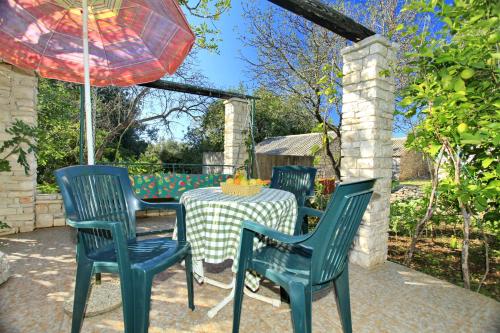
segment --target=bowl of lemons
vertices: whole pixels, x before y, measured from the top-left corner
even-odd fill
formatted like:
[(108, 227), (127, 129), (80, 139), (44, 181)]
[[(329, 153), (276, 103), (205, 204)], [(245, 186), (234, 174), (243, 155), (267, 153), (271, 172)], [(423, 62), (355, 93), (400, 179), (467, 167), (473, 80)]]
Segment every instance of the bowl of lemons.
[(236, 174), (234, 178), (228, 178), (225, 182), (221, 183), (221, 188), (223, 193), (228, 195), (245, 196), (252, 196), (257, 194), (261, 191), (263, 186), (267, 183), (260, 179), (247, 179), (244, 175)]

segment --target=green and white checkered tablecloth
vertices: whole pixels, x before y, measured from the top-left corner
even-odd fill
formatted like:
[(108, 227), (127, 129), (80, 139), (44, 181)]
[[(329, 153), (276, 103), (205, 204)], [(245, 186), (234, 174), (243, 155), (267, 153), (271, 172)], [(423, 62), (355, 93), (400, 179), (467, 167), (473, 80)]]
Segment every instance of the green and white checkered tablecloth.
[[(184, 204), (186, 209), (186, 226), (187, 240), (191, 243), (194, 266), (194, 272), (203, 277), (203, 270), (202, 261), (209, 263), (220, 263), (227, 259), (233, 259), (232, 271), (236, 272), (242, 221), (251, 220), (284, 233), (293, 235), (297, 214), (297, 205), (295, 197), (292, 193), (276, 189), (264, 188), (259, 194), (249, 197), (231, 196), (223, 194), (219, 187), (195, 189), (185, 192), (179, 201)], [(259, 280), (255, 275), (247, 274), (246, 285), (254, 291), (259, 287)]]

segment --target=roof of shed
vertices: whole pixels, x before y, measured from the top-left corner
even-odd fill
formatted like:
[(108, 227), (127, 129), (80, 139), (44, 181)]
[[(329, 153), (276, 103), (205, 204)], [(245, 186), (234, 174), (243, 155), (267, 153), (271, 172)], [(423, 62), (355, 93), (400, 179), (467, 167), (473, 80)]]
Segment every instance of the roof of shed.
[(404, 150), (405, 152), (405, 148), (404, 146), (406, 141), (406, 137), (402, 137), (400, 138), (392, 138), (393, 157), (401, 157), (403, 152)]
[[(316, 145), (321, 146), (322, 133), (307, 133), (309, 134), (304, 134), (272, 137), (268, 138), (256, 145), (256, 154), (275, 155), (300, 156), (312, 156), (312, 148)], [(334, 132), (330, 132), (330, 135), (335, 136)]]
[[(312, 148), (316, 145), (321, 146), (322, 133), (307, 133), (309, 134), (304, 134), (272, 137), (268, 138), (257, 144), (255, 148), (257, 154), (274, 155), (299, 156), (312, 156)], [(406, 137), (401, 138), (392, 138), (393, 152), (393, 157), (400, 157), (405, 148), (404, 147)], [(335, 136), (335, 132), (329, 132), (331, 136)]]

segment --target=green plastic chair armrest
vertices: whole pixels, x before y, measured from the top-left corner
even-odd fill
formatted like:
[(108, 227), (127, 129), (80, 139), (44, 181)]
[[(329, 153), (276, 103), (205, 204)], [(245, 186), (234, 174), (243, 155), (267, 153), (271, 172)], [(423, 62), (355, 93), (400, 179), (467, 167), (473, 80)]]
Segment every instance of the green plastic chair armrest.
[(123, 227), (123, 223), (115, 221), (75, 221), (68, 219), (68, 223), (69, 225), (78, 229), (98, 229), (109, 230), (111, 233), (115, 247), (118, 257), (118, 261), (120, 265), (126, 265), (122, 267), (128, 267), (130, 266), (127, 248), (127, 242), (126, 233)]
[(257, 234), (260, 234), (267, 237), (285, 244), (298, 244), (302, 242), (308, 238), (308, 235), (294, 236), (288, 235), (280, 232), (274, 229), (272, 229), (258, 223), (251, 221), (244, 221), (242, 228), (249, 230)]
[[(152, 203), (141, 200), (138, 199), (139, 203), (139, 209), (144, 210), (148, 209), (163, 210), (173, 210), (176, 212), (177, 232), (177, 236), (179, 241), (186, 241), (185, 211), (183, 205), (179, 203), (169, 202), (156, 203)], [(173, 232), (173, 229), (163, 229), (158, 231), (145, 232), (137, 233), (137, 236), (142, 236), (161, 233), (169, 232)]]
[(303, 216), (301, 217), (308, 216), (312, 216), (321, 218), (323, 216), (324, 212), (320, 210), (315, 209), (308, 207), (300, 207), (299, 210), (299, 216)]
[(68, 219), (66, 223), (72, 227), (79, 229), (102, 229), (112, 231), (119, 229), (118, 230), (122, 229), (123, 227), (121, 222), (101, 221), (74, 221), (70, 219)]
[(176, 210), (176, 211), (180, 209), (181, 208), (181, 204), (172, 202), (160, 202), (156, 203), (143, 201), (144, 200), (139, 200), (139, 209), (144, 210)]

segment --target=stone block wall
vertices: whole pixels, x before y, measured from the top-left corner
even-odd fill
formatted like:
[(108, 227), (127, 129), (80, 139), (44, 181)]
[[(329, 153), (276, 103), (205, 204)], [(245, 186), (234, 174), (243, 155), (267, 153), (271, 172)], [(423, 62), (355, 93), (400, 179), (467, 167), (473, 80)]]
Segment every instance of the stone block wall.
[[(26, 175), (23, 167), (16, 163), (17, 156), (13, 155), (8, 159), (13, 169), (9, 172), (0, 172), (0, 220), (12, 227), (7, 230), (0, 230), (3, 234), (30, 231), (35, 228), (35, 203), (36, 173), (37, 163), (33, 155), (27, 156), (31, 171)], [(6, 131), (17, 118), (31, 125), (36, 124), (37, 77), (31, 72), (27, 72), (5, 63), (0, 62), (0, 144), (9, 139), (10, 135)]]
[(386, 76), (382, 73), (389, 69), (389, 65), (395, 58), (395, 46), (383, 37), (376, 35), (365, 39), (346, 48), (342, 51), (343, 61), (343, 91), (341, 165), (342, 180), (351, 180), (361, 178), (377, 178), (374, 194), (365, 214), (351, 251), (350, 260), (365, 267), (370, 267), (385, 261), (387, 256), (388, 223), (389, 219), (392, 170), (392, 124), (395, 101), (394, 92), (394, 79)]
[[(246, 135), (248, 134), (249, 124), (249, 116), (250, 108), (247, 100), (236, 98), (232, 98), (224, 102), (225, 108), (225, 120), (224, 143), (224, 165), (239, 167), (244, 165), (244, 161), (248, 158), (248, 156), (245, 144)], [(224, 174), (232, 174), (234, 170), (232, 167), (224, 167)]]
[[(40, 228), (64, 226), (66, 225), (65, 213), (61, 194), (36, 194), (35, 215), (35, 228)], [(135, 214), (137, 218), (155, 217), (162, 216), (171, 216), (172, 212), (168, 211), (150, 210), (145, 211), (139, 211)]]
[(66, 225), (66, 220), (65, 218), (62, 197), (60, 194), (36, 194), (35, 213), (35, 227), (40, 228), (60, 226)]
[(202, 168), (202, 173), (205, 174), (220, 174), (224, 172), (223, 167), (221, 166), (209, 166), (212, 165), (223, 165), (224, 163), (224, 152), (204, 152), (202, 156), (202, 162), (204, 166)]

